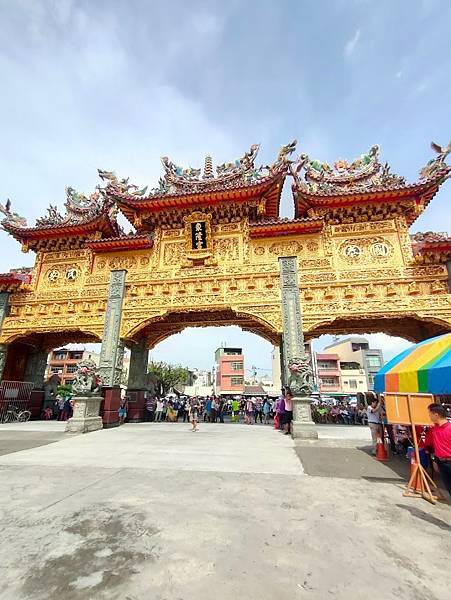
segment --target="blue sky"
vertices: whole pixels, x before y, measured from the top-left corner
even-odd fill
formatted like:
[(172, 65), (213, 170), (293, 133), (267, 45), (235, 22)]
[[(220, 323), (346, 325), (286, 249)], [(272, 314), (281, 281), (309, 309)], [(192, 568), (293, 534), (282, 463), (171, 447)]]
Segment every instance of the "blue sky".
[[(201, 165), (204, 154), (211, 153), (219, 163), (236, 157), (256, 141), (261, 143), (261, 162), (272, 161), (280, 145), (297, 137), (300, 150), (329, 162), (341, 157), (352, 159), (375, 143), (381, 144), (382, 158), (389, 161), (393, 170), (413, 180), (432, 153), (428, 145), (432, 139), (445, 145), (451, 136), (451, 3), (447, 0), (318, 0), (140, 1), (0, 0), (1, 148), (0, 203), (11, 197), (13, 208), (33, 222), (50, 203), (63, 205), (65, 185), (87, 193), (95, 187), (97, 167), (113, 170), (139, 184), (155, 184), (161, 172), (159, 157), (166, 154), (179, 163)], [(161, 354), (182, 362), (190, 342), (198, 344), (202, 364), (211, 364), (210, 355), (203, 349), (227, 337), (222, 330), (199, 330), (203, 342), (188, 336), (176, 336), (161, 346)], [(450, 202), (451, 185), (448, 181), (412, 230), (451, 230)], [(17, 244), (0, 231), (0, 271), (33, 263), (33, 255), (22, 255)], [(249, 342), (250, 362), (269, 365), (265, 342)], [(291, 197), (284, 193), (283, 214), (292, 214)]]

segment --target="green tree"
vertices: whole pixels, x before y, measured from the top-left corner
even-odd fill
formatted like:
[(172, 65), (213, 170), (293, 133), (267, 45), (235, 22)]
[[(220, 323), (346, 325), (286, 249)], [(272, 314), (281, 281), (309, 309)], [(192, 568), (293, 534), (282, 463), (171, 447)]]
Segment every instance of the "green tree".
[(58, 386), (57, 390), (57, 394), (58, 394), (65, 398), (71, 396), (72, 392), (72, 386), (69, 384), (66, 384)]
[(178, 384), (188, 384), (190, 373), (188, 368), (177, 365), (173, 365), (163, 362), (155, 362), (151, 361), (148, 366), (148, 373), (150, 377), (155, 383), (157, 391), (159, 391), (161, 395), (166, 395), (170, 390), (172, 388)]

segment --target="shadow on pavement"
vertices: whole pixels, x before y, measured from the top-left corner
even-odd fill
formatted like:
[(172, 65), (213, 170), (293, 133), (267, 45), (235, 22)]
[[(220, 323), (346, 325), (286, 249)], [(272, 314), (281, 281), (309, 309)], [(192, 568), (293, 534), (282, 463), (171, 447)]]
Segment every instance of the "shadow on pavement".
[(401, 504), (396, 504), (397, 507), (407, 511), (413, 516), (423, 521), (425, 521), (445, 531), (451, 532), (451, 525), (440, 519), (414, 506), (408, 506)]

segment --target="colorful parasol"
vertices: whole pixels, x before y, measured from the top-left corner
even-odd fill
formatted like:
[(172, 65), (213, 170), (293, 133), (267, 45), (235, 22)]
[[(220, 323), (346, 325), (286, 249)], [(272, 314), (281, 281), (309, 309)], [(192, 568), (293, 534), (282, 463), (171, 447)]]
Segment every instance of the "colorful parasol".
[(430, 393), (435, 395), (446, 394), (451, 394), (451, 332), (422, 342), (413, 346), (401, 353), (386, 364), (375, 376), (375, 392)]

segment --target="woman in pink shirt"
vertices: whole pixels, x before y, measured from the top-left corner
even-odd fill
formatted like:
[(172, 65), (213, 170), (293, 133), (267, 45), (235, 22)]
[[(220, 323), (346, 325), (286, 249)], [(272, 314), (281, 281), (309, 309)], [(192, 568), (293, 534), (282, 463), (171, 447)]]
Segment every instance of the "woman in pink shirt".
[(285, 393), (285, 419), (284, 423), (285, 427), (285, 435), (291, 435), (291, 424), (293, 417), (293, 396), (290, 390), (286, 388)]

